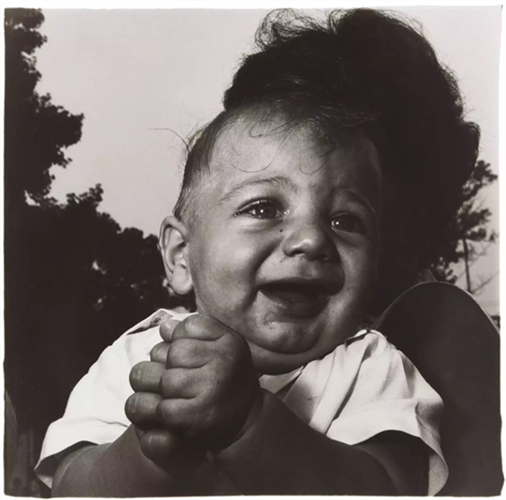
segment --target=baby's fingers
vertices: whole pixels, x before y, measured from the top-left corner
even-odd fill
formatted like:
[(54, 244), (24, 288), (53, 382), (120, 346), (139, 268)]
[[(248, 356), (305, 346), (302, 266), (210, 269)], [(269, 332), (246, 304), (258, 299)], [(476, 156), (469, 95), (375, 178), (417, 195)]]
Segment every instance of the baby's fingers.
[(200, 466), (205, 457), (205, 453), (191, 449), (183, 442), (181, 438), (171, 431), (159, 429), (152, 429), (141, 433), (139, 440), (141, 449), (145, 455), (153, 461), (168, 466), (175, 467), (180, 470), (192, 470)]
[(143, 361), (133, 366), (131, 370), (130, 375), (130, 384), (133, 390), (137, 392), (158, 392), (160, 380), (162, 375), (165, 370), (165, 364), (147, 361)]
[(149, 392), (137, 392), (130, 396), (125, 403), (125, 413), (127, 417), (133, 424), (142, 429), (149, 428), (160, 425), (157, 416), (157, 407), (161, 400), (161, 396), (157, 394)]
[(171, 344), (167, 342), (163, 341), (153, 347), (150, 352), (150, 357), (151, 361), (158, 363), (166, 364), (167, 357)]
[(188, 317), (176, 325), (172, 334), (172, 341), (182, 338), (190, 338), (208, 341), (214, 341), (232, 332), (230, 329), (220, 322), (212, 318), (196, 314), (195, 314)]
[(180, 321), (172, 319), (167, 319), (161, 324), (160, 329), (160, 334), (164, 341), (169, 342), (172, 340), (172, 335), (175, 328), (179, 323)]
[(145, 456), (156, 462), (166, 461), (169, 456), (179, 447), (179, 438), (171, 431), (160, 429), (150, 429), (140, 434), (139, 440), (141, 448)]

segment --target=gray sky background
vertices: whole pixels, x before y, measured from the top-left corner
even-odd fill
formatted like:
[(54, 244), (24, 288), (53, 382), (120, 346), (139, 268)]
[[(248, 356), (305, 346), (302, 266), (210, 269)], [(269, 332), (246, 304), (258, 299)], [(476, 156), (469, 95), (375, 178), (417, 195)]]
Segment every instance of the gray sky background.
[[(46, 20), (41, 29), (49, 41), (37, 52), (37, 66), (43, 77), (37, 91), (51, 94), (53, 102), (75, 113), (85, 113), (82, 140), (67, 151), (73, 162), (64, 170), (55, 167), (52, 195), (61, 200), (70, 192), (81, 193), (99, 182), (105, 190), (101, 210), (110, 213), (123, 227), (132, 226), (156, 234), (163, 218), (170, 213), (176, 200), (182, 171), (183, 144), (181, 139), (212, 118), (221, 108), (221, 95), (230, 82), (242, 54), (250, 52), (255, 30), (266, 11), (254, 10), (43, 10)], [(397, 7), (393, 8), (419, 20), (441, 59), (456, 72), (466, 99), (469, 118), (479, 123), (482, 130), (481, 158), (498, 170), (498, 122), (499, 56), (501, 13), (499, 6), (482, 7)], [(499, 269), (498, 245), (494, 245), (471, 269), (475, 284), (496, 274)], [(499, 310), (498, 294), (499, 280), (496, 275), (477, 297), (486, 310), (495, 314)], [(498, 230), (498, 185), (484, 193), (483, 203), (493, 211), (493, 227)]]

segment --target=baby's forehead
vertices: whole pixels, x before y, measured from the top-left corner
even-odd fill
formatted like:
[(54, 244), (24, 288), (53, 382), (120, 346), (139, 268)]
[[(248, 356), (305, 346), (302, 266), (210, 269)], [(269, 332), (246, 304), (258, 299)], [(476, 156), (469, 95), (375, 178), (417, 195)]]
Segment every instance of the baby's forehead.
[(268, 168), (280, 154), (293, 158), (294, 163), (303, 162), (310, 152), (314, 156), (320, 156), (323, 160), (333, 154), (345, 153), (347, 157), (357, 162), (367, 161), (373, 163), (378, 163), (378, 156), (375, 148), (366, 135), (358, 130), (351, 133), (347, 132), (331, 135), (309, 121), (300, 121), (295, 123), (283, 116), (274, 114), (267, 117), (260, 117), (240, 116), (226, 125), (219, 133), (214, 143), (208, 166), (212, 176), (229, 175), (232, 170), (248, 173), (256, 173)]
[(318, 172), (322, 175), (337, 173), (342, 163), (351, 163), (360, 171), (364, 163), (369, 168), (379, 171), (379, 159), (375, 147), (365, 134), (358, 130), (353, 133), (345, 132), (332, 136), (308, 121), (299, 121), (295, 123), (282, 116), (273, 114), (267, 118), (261, 117), (240, 116), (224, 126), (214, 142), (212, 153), (209, 158), (208, 169), (211, 178), (227, 180), (229, 176), (269, 173), (282, 165), (288, 173), (295, 168), (302, 169), (307, 173)]

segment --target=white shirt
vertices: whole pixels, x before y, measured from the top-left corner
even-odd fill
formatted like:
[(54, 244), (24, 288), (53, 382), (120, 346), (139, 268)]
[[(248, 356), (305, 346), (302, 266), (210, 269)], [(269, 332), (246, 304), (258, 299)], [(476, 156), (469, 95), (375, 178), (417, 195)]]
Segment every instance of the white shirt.
[[(380, 333), (372, 330), (361, 330), (323, 358), (312, 362), (290, 373), (281, 375), (262, 375), (260, 385), (276, 395), (292, 383), (281, 399), (290, 409), (312, 428), (332, 439), (351, 445), (358, 444), (384, 431), (399, 431), (419, 438), (430, 448), (429, 465), (429, 494), (435, 494), (443, 487), (448, 475), (439, 442), (439, 421), (443, 406), (441, 398), (427, 383), (411, 362)], [(74, 446), (84, 442), (103, 444), (115, 441), (130, 424), (124, 412), (125, 401), (133, 392), (129, 382), (130, 369), (138, 362), (148, 359), (152, 347), (161, 341), (158, 325), (169, 315), (181, 321), (188, 314), (176, 314), (167, 310), (160, 310), (129, 330), (103, 352), (97, 361), (72, 391), (63, 417), (52, 424), (47, 431), (36, 472), (44, 483), (51, 486), (54, 473), (62, 457)]]

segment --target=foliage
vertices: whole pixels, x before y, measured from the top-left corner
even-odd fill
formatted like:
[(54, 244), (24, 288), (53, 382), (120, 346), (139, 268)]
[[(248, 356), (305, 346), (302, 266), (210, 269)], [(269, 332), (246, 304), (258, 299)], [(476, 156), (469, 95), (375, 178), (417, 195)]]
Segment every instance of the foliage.
[(41, 75), (37, 70), (35, 52), (46, 40), (38, 31), (45, 18), (40, 11), (27, 9), (5, 9), (6, 76), (5, 81), (5, 291), (5, 383), (16, 410), (20, 433), (29, 428), (35, 430), (39, 444), (49, 423), (61, 415), (71, 389), (103, 349), (113, 341), (127, 328), (158, 308), (178, 305), (176, 301), (169, 302), (161, 261), (158, 254), (156, 238), (133, 228), (122, 229), (110, 216), (97, 210), (102, 198), (102, 188), (97, 185), (82, 195), (69, 194), (65, 203), (59, 204), (49, 196), (52, 180), (51, 167), (68, 167), (67, 148), (80, 140), (83, 115), (75, 115), (52, 103), (50, 95), (38, 95), (36, 87)]
[(22, 427), (44, 427), (62, 413), (64, 404), (72, 388), (106, 346), (114, 341), (122, 331), (153, 311), (157, 307), (165, 306), (168, 298), (163, 282), (163, 277), (154, 235), (144, 238), (141, 231), (132, 228), (122, 229), (109, 215), (96, 211), (102, 194), (99, 186), (80, 196), (69, 195), (65, 206), (50, 200), (39, 206), (26, 205), (18, 214), (18, 221), (21, 230), (16, 238), (16, 248), (9, 252), (6, 271), (6, 375)]
[(36, 61), (34, 53), (46, 40), (38, 31), (44, 19), (40, 11), (24, 9), (5, 9), (5, 20), (5, 159), (6, 207), (9, 211), (19, 209), (24, 201), (25, 193), (37, 200), (48, 195), (52, 179), (50, 169), (54, 164), (65, 168), (71, 160), (65, 155), (65, 148), (80, 141), (83, 115), (72, 115), (60, 106), (52, 105), (50, 95), (39, 95), (35, 89), (41, 76), (35, 67)]
[(474, 259), (477, 255), (476, 244), (491, 243), (495, 242), (497, 234), (489, 229), (488, 225), (492, 214), (490, 210), (481, 206), (480, 196), (483, 188), (492, 184), (498, 178), (492, 171), (489, 163), (479, 160), (476, 165), (463, 189), (463, 203), (459, 211), (452, 220), (446, 234), (446, 240), (441, 242), (440, 256), (439, 260), (432, 269), (435, 276), (440, 280), (455, 282), (456, 277), (451, 267), (466, 258), (466, 247), (468, 251), (467, 260)]

